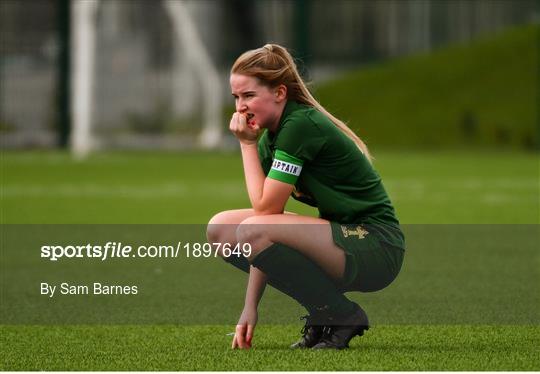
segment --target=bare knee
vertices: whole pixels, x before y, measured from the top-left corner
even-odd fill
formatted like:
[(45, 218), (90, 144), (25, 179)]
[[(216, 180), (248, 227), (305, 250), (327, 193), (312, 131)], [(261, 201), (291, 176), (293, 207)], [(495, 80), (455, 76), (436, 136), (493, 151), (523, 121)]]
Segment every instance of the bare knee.
[(235, 232), (238, 224), (238, 211), (224, 211), (218, 213), (211, 218), (207, 226), (206, 233), (207, 241), (210, 243), (220, 243), (217, 251), (219, 256), (224, 257), (222, 250), (227, 242), (228, 246), (236, 246), (236, 236)]
[(223, 236), (223, 232), (224, 230), (222, 225), (225, 224), (225, 212), (220, 212), (213, 216), (210, 220), (207, 226), (206, 233), (207, 241), (210, 243), (216, 242), (220, 242), (220, 240)]
[(249, 244), (251, 251), (251, 255), (247, 258), (250, 262), (261, 252), (272, 244), (269, 235), (266, 224), (263, 224), (259, 218), (255, 216), (246, 219), (239, 224), (236, 230), (236, 240), (240, 245)]

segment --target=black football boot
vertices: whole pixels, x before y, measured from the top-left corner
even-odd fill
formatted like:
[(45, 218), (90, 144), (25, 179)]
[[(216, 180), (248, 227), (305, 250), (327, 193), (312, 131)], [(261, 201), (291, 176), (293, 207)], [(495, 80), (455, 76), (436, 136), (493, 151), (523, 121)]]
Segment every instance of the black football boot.
[(344, 316), (334, 317), (332, 323), (323, 327), (323, 334), (319, 342), (312, 347), (314, 349), (336, 349), (338, 350), (348, 348), (351, 339), (356, 336), (362, 336), (369, 328), (369, 323), (367, 315), (361, 307), (355, 304), (355, 308), (352, 313)]
[(306, 320), (305, 324), (301, 331), (302, 337), (295, 343), (291, 345), (291, 349), (302, 349), (311, 348), (317, 344), (320, 340), (323, 334), (323, 325), (314, 325), (314, 320), (308, 315), (300, 318)]

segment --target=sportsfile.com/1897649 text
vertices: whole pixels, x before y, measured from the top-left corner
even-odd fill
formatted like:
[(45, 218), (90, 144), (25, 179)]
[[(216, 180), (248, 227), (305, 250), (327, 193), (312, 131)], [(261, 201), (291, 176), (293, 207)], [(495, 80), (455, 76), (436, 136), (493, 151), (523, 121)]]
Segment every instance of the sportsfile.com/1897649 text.
[(51, 261), (57, 261), (60, 259), (101, 259), (102, 262), (109, 259), (146, 258), (199, 258), (222, 257), (241, 256), (250, 257), (252, 250), (250, 243), (235, 244), (223, 243), (178, 242), (173, 245), (152, 244), (148, 245), (140, 245), (134, 246), (111, 241), (102, 245), (89, 243), (77, 245), (45, 245), (41, 246), (41, 258), (47, 259)]

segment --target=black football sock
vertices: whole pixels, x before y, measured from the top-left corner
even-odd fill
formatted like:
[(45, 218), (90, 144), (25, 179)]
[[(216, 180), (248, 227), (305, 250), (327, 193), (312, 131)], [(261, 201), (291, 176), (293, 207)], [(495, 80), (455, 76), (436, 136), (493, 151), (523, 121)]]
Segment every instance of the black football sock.
[[(241, 256), (231, 255), (232, 256), (222, 258), (227, 262), (246, 273), (249, 274), (250, 270), (250, 264), (248, 260), (242, 254)], [(268, 284), (283, 293), (290, 297), (295, 298), (291, 290), (287, 288), (285, 284), (276, 279), (270, 279), (270, 277), (267, 281), (267, 285)], [(300, 300), (294, 299), (301, 304), (302, 304)]]
[(248, 260), (242, 255), (240, 256), (232, 255), (228, 257), (223, 257), (224, 260), (242, 271), (248, 273), (249, 275), (250, 269), (250, 264)]
[(323, 315), (337, 316), (351, 313), (355, 308), (356, 304), (347, 299), (338, 289), (329, 276), (315, 263), (299, 252), (285, 245), (279, 243), (275, 243), (257, 255), (252, 264), (266, 274), (271, 281), (277, 280), (290, 290), (290, 295), (304, 306), (312, 316)]

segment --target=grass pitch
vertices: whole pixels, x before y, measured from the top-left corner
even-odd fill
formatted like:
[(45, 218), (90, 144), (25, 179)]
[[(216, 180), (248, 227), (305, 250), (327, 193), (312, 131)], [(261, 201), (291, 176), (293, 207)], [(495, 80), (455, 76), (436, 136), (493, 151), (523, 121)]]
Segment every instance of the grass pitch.
[(538, 64), (539, 60), (538, 37), (540, 30), (539, 25), (527, 25), (507, 29), (469, 43), (448, 45), (425, 54), (417, 54), (354, 70), (317, 88), (316, 94), (321, 103), (339, 118), (346, 119), (357, 133), (365, 137), (370, 144), (410, 147), (459, 146), (512, 146), (518, 148), (538, 148), (540, 140), (538, 136)]
[[(2, 204), (1, 223), (124, 223), (129, 224), (206, 223), (211, 215), (222, 210), (249, 207), (240, 158), (236, 153), (217, 154), (205, 153), (177, 154), (131, 153), (101, 154), (84, 161), (73, 160), (66, 153), (13, 153), (3, 152), (1, 165), (2, 181), (1, 188)], [(539, 159), (536, 153), (486, 152), (375, 152), (375, 166), (379, 172), (394, 204), (401, 224), (517, 224), (540, 223), (539, 202)], [(303, 214), (316, 215), (316, 210), (290, 199), (287, 209)]]
[[(538, 296), (528, 296), (538, 282), (538, 271), (531, 273), (531, 267), (539, 262), (538, 254), (519, 260), (523, 252), (514, 252), (489, 257), (489, 266), (500, 267), (501, 271), (532, 274), (528, 285), (526, 277), (511, 288), (500, 287), (500, 303), (505, 304), (504, 313), (511, 315), (514, 304), (522, 311), (531, 311), (527, 318), (501, 323), (482, 324), (482, 314), (468, 324), (441, 321), (410, 323), (378, 323), (363, 337), (354, 339), (350, 350), (342, 352), (290, 351), (287, 346), (299, 336), (300, 322), (295, 325), (296, 314), (285, 324), (264, 324), (276, 310), (266, 299), (271, 300), (272, 294), (266, 296), (262, 306), (253, 349), (245, 352), (229, 350), (231, 338), (225, 335), (234, 329), (235, 320), (219, 325), (79, 325), (61, 326), (1, 325), (0, 369), (5, 370), (538, 370), (540, 366), (537, 348), (540, 344), (540, 329), (538, 325)], [(1, 162), (1, 220), (2, 224), (71, 223), (203, 223), (217, 211), (248, 206), (239, 156), (235, 154), (178, 154), (124, 153), (96, 155), (85, 161), (75, 161), (63, 153), (4, 153)], [(424, 152), (414, 153), (375, 152), (377, 168), (382, 176), (402, 224), (431, 224), (539, 224), (538, 154), (516, 153)], [(394, 300), (395, 314), (437, 315), (441, 306), (421, 297), (435, 287), (451, 289), (459, 278), (476, 268), (485, 269), (486, 257), (461, 254), (457, 262), (462, 265), (454, 278), (443, 278), (435, 285), (421, 283), (428, 275), (417, 271), (396, 281), (386, 294), (358, 295), (359, 302), (381, 299)], [(409, 248), (407, 270), (421, 269), (413, 248)], [(375, 302), (369, 309), (375, 319), (390, 312)], [(292, 202), (287, 209), (306, 214), (316, 214), (313, 210)], [(196, 297), (202, 291), (186, 285), (184, 297)], [(236, 296), (241, 309), (242, 289), (238, 287)], [(452, 269), (450, 265), (442, 264), (440, 269)], [(10, 285), (2, 277), (2, 288)], [(523, 294), (515, 294), (520, 284)]]
[(537, 348), (540, 342), (539, 328), (520, 326), (400, 326), (378, 326), (369, 331), (360, 339), (353, 339), (350, 350), (314, 352), (309, 350), (293, 351), (288, 348), (288, 343), (298, 335), (298, 328), (289, 326), (261, 326), (256, 329), (254, 348), (248, 351), (234, 351), (230, 349), (230, 337), (224, 335), (231, 329), (224, 326), (76, 326), (53, 327), (33, 326), (16, 327), (12, 326), (2, 328), (2, 370), (167, 370), (229, 370), (246, 371), (261, 370), (322, 371), (431, 370), (538, 370), (538, 359)]

